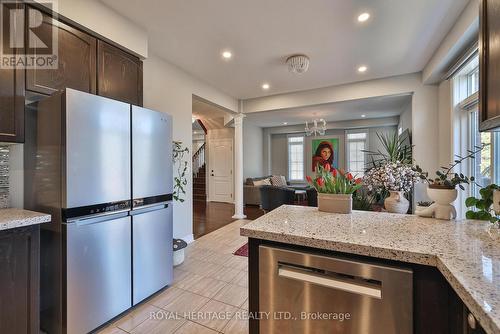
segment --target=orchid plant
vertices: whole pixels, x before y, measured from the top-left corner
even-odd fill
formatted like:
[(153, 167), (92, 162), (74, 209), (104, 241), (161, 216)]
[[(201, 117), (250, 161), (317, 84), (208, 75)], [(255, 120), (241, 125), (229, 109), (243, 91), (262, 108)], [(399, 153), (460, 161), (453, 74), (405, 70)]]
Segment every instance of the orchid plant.
[(345, 170), (332, 168), (328, 163), (324, 166), (318, 165), (316, 169), (316, 174), (314, 179), (308, 176), (306, 178), (309, 184), (316, 189), (318, 193), (335, 194), (352, 194), (362, 187), (362, 179), (360, 178), (355, 179), (351, 173), (346, 173)]

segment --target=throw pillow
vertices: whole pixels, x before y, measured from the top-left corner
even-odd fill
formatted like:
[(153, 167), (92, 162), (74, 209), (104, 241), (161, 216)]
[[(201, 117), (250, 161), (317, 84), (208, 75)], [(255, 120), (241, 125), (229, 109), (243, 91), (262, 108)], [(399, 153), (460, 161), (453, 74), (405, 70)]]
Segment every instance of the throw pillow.
[(264, 179), (260, 180), (255, 180), (253, 181), (253, 185), (256, 186), (271, 185), (271, 183), (269, 179)]
[(279, 176), (279, 175), (277, 176), (272, 176), (271, 178), (271, 182), (273, 186), (282, 187), (288, 185), (286, 184), (286, 180), (283, 176)]

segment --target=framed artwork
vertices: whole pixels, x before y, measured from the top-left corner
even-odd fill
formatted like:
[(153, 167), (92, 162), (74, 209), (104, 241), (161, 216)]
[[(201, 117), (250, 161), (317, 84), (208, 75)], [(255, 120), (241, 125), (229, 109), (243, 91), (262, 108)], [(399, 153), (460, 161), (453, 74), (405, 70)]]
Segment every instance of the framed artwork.
[(340, 140), (340, 139), (338, 137), (332, 138), (312, 139), (312, 171), (315, 172), (317, 164), (324, 166), (329, 163), (331, 167), (338, 169), (339, 167)]

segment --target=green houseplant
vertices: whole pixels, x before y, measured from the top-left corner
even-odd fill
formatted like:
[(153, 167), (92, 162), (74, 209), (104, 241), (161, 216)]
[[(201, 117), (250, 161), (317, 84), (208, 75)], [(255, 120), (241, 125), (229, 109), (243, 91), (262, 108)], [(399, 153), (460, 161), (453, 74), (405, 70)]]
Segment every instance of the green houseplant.
[(500, 186), (493, 184), (483, 188), (479, 191), (481, 198), (468, 197), (465, 202), (466, 206), (473, 209), (466, 212), (466, 218), (480, 220), (489, 221), (494, 224), (498, 225), (500, 221), (500, 215), (493, 210), (494, 192), (500, 190)]
[(185, 201), (184, 197), (186, 193), (185, 188), (188, 182), (186, 176), (187, 171), (188, 167), (188, 162), (185, 158), (185, 155), (189, 153), (189, 149), (186, 147), (184, 147), (180, 141), (173, 141), (173, 164), (176, 169), (176, 175), (174, 176), (173, 195), (173, 199), (180, 202), (184, 202)]
[(309, 176), (306, 177), (308, 183), (316, 189), (318, 193), (318, 209), (321, 211), (337, 213), (352, 213), (352, 197), (355, 192), (361, 188), (362, 179), (355, 179), (351, 173), (346, 173), (342, 170), (338, 170), (327, 164), (324, 167), (318, 164), (316, 170), (316, 174), (314, 179)]
[(486, 145), (475, 147), (475, 150), (469, 150), (466, 156), (456, 155), (456, 159), (447, 166), (442, 167), (436, 171), (436, 176), (430, 179), (429, 173), (425, 172), (417, 165), (415, 169), (419, 174), (421, 179), (428, 184), (427, 195), (435, 202), (430, 207), (419, 210), (416, 213), (421, 216), (448, 220), (456, 218), (456, 210), (452, 203), (455, 201), (458, 195), (457, 186), (462, 190), (465, 190), (464, 184), (470, 184), (475, 182), (475, 178), (466, 176), (462, 173), (453, 172), (455, 168), (466, 160), (473, 159)]

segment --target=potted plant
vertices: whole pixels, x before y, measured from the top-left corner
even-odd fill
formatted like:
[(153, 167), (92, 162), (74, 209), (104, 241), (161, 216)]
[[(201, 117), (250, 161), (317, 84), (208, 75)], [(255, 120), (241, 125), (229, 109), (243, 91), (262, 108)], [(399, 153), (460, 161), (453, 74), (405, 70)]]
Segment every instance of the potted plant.
[(363, 183), (367, 186), (370, 191), (379, 192), (388, 191), (391, 195), (385, 199), (384, 204), (387, 211), (393, 213), (406, 213), (409, 208), (409, 201), (405, 198), (404, 194), (410, 192), (413, 186), (413, 183), (417, 180), (418, 174), (410, 165), (399, 162), (387, 162), (387, 163), (369, 170), (363, 178)]
[(434, 202), (430, 201), (419, 201), (418, 203), (417, 201), (416, 211), (418, 211), (426, 209), (431, 206)]
[(498, 226), (500, 219), (500, 212), (494, 211), (494, 193), (500, 189), (499, 185), (493, 184), (483, 188), (479, 191), (481, 198), (468, 197), (465, 202), (466, 206), (473, 209), (466, 212), (466, 218), (480, 220), (489, 221), (496, 226)]
[(352, 194), (361, 188), (361, 178), (355, 179), (350, 173), (346, 173), (342, 170), (338, 170), (327, 164), (323, 167), (319, 164), (316, 169), (316, 174), (314, 179), (309, 176), (306, 177), (309, 184), (317, 190), (318, 194), (318, 208), (320, 211), (336, 213), (342, 213), (346, 214), (352, 212)]
[(454, 169), (459, 165), (466, 160), (474, 158), (485, 146), (484, 145), (473, 150), (469, 150), (466, 156), (455, 155), (457, 158), (447, 166), (439, 168), (434, 178), (429, 178), (429, 172), (423, 172), (420, 166), (416, 165), (415, 170), (419, 175), (420, 179), (428, 184), (427, 193), (430, 199), (436, 202), (427, 209), (421, 210), (416, 214), (423, 216), (448, 220), (456, 218), (456, 209), (452, 204), (458, 196), (457, 185), (461, 190), (465, 190), (464, 184), (469, 184), (475, 182), (475, 178), (466, 176), (462, 173), (455, 173)]

